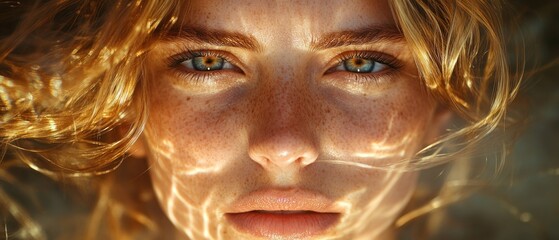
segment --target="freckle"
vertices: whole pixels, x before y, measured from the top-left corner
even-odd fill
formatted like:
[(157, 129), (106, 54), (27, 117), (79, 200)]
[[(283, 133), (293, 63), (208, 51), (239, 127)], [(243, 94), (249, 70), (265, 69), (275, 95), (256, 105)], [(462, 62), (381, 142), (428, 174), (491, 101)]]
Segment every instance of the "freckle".
[(187, 97), (187, 99), (185, 100), (190, 101), (191, 99), (191, 97)]

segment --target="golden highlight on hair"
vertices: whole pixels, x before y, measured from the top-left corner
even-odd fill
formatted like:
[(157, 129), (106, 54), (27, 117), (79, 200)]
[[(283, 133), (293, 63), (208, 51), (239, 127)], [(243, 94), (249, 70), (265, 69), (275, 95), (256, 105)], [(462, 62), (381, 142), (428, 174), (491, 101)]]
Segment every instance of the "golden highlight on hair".
[(481, 0), (449, 1), (396, 0), (392, 2), (394, 15), (413, 53), (420, 74), (429, 92), (442, 104), (467, 122), (466, 126), (449, 133), (425, 149), (413, 162), (414, 167), (428, 167), (451, 159), (449, 153), (439, 154), (440, 148), (448, 144), (459, 144), (456, 147), (464, 151), (477, 145), (496, 129), (504, 126), (507, 108), (518, 92), (520, 81), (519, 74), (511, 73), (507, 59), (508, 52), (503, 34), (503, 25), (501, 17), (502, 2)]
[[(53, 173), (76, 174), (101, 172), (108, 167), (112, 169), (111, 162), (123, 155), (139, 135), (146, 120), (145, 105), (145, 89), (142, 78), (144, 54), (155, 36), (154, 32), (161, 23), (172, 24), (174, 20), (170, 17), (162, 18), (171, 14), (177, 3), (169, 2), (162, 4), (153, 2), (133, 1), (54, 1), (43, 4), (28, 6), (16, 6), (29, 8), (19, 27), (1, 41), (2, 79), (2, 120), (1, 131), (3, 143), (10, 151), (14, 151), (31, 166), (46, 173), (49, 168)], [(127, 132), (119, 136), (113, 134), (116, 126), (123, 125)]]

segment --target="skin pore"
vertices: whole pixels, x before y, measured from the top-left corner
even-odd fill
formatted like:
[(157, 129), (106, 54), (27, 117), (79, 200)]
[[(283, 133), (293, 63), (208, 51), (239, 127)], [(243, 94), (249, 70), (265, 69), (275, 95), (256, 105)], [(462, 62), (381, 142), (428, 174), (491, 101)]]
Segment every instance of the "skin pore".
[[(163, 209), (178, 230), (192, 239), (302, 238), (325, 239), (388, 239), (393, 221), (407, 203), (415, 185), (416, 174), (385, 166), (410, 158), (435, 136), (440, 124), (436, 103), (430, 99), (417, 75), (417, 70), (405, 40), (398, 31), (387, 2), (382, 0), (332, 1), (283, 1), (193, 0), (179, 27), (167, 37), (155, 43), (149, 54), (149, 119), (143, 137), (142, 153), (148, 158), (155, 191)], [(295, 217), (305, 228), (289, 225), (277, 228), (276, 223)]]

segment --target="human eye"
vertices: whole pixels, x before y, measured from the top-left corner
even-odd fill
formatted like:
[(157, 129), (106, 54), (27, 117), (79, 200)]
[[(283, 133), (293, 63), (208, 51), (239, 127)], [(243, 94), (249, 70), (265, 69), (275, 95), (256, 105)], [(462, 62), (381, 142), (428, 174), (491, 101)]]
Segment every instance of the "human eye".
[(377, 90), (380, 87), (394, 79), (393, 75), (403, 66), (397, 58), (387, 54), (373, 51), (351, 51), (345, 52), (337, 56), (332, 62), (324, 74), (326, 83), (331, 86), (349, 90), (355, 92), (364, 93)]
[(335, 66), (331, 68), (326, 72), (327, 74), (341, 71), (349, 73), (364, 74), (375, 74), (380, 72), (387, 71), (398, 68), (399, 64), (395, 58), (385, 54), (374, 52), (351, 52), (340, 55)]
[(177, 66), (181, 65), (180, 66), (187, 70), (192, 71), (206, 72), (213, 71), (225, 70), (230, 69), (235, 69), (235, 66), (224, 57), (212, 52), (186, 52), (174, 57), (176, 60), (174, 64)]
[(185, 50), (168, 58), (168, 69), (172, 74), (174, 84), (179, 87), (193, 93), (216, 93), (234, 86), (243, 80), (244, 73), (239, 66), (238, 61), (232, 54), (223, 51), (215, 50)]
[(231, 70), (232, 71), (241, 71), (238, 67), (231, 62), (233, 62), (225, 53), (213, 51), (191, 51), (189, 50), (172, 56), (170, 59), (170, 67), (187, 72), (195, 74), (206, 74), (212, 72)]

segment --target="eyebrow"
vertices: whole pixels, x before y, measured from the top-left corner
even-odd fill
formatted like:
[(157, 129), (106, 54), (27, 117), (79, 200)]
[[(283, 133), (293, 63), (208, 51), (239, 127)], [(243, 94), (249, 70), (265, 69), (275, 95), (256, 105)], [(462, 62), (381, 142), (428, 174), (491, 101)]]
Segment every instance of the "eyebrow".
[[(338, 32), (328, 33), (324, 36), (317, 39), (312, 39), (310, 49), (313, 51), (345, 46), (371, 44), (386, 41), (404, 41), (404, 36), (394, 25), (379, 25), (353, 30), (349, 30)], [(164, 39), (169, 41), (180, 40), (184, 40), (199, 43), (205, 43), (222, 46), (237, 47), (260, 52), (263, 48), (254, 37), (235, 32), (232, 32), (202, 28), (195, 28), (190, 27), (186, 28), (171, 29), (166, 35)]]
[(237, 47), (251, 50), (256, 51), (260, 51), (262, 48), (260, 44), (259, 44), (254, 37), (241, 34), (242, 33), (224, 31), (218, 30), (212, 30), (204, 28), (180, 28), (178, 29), (171, 29), (166, 35), (164, 39), (171, 41), (178, 40), (182, 40), (194, 42), (199, 43), (205, 43), (222, 46)]
[(329, 33), (318, 39), (313, 39), (311, 46), (311, 50), (322, 50), (330, 48), (340, 47), (354, 45), (358, 45), (371, 44), (386, 41), (397, 42), (404, 41), (404, 37), (400, 30), (392, 25), (380, 25), (360, 29)]

